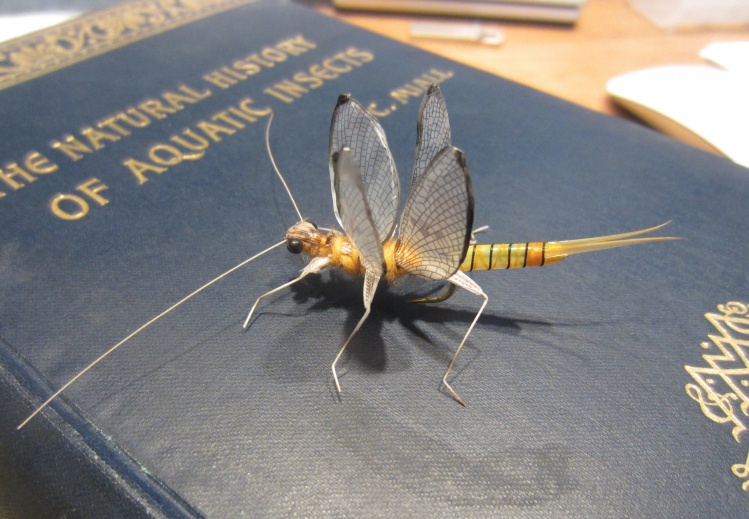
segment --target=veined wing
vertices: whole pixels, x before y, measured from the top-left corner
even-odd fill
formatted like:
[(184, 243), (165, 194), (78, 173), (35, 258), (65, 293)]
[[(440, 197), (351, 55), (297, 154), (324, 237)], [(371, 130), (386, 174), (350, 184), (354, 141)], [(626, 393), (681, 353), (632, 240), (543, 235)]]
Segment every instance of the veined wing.
[[(348, 94), (340, 95), (332, 117), (329, 144), (329, 158), (344, 148), (349, 147), (359, 167), (361, 177), (360, 181), (371, 212), (371, 217), (381, 243), (394, 235), (397, 214), (399, 206), (400, 188), (398, 176), (394, 161), (388, 147), (384, 130), (376, 119), (363, 107)], [(340, 201), (337, 197), (335, 186), (333, 185), (333, 194), (335, 214), (340, 224), (345, 228), (341, 213)], [(330, 165), (331, 183), (336, 183), (332, 160)]]
[(451, 143), (451, 133), (445, 99), (438, 85), (431, 85), (427, 91), (420, 106), (417, 122), (417, 140), (411, 182), (411, 189), (434, 158), (439, 152)]
[(333, 153), (331, 157), (331, 165), (333, 172), (333, 192), (336, 199), (340, 215), (339, 220), (344, 230), (359, 252), (362, 265), (371, 273), (381, 277), (385, 271), (382, 244), (373, 220), (365, 193), (359, 165), (349, 147), (344, 147), (341, 151)]
[(409, 273), (419, 277), (436, 280), (447, 279), (457, 271), (465, 255), (469, 242), (473, 221), (473, 197), (470, 177), (462, 151), (449, 145), (439, 152), (416, 182), (406, 203), (401, 220), (396, 252), (396, 262)]

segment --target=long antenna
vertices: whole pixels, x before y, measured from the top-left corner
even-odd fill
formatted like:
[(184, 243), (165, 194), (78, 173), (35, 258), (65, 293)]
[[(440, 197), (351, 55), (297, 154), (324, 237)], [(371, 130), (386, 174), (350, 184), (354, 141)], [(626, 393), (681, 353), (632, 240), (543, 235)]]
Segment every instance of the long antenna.
[(128, 341), (149, 326), (164, 316), (178, 307), (191, 298), (210, 286), (233, 272), (266, 253), (287, 242), (284, 240), (247, 259), (205, 284), (145, 323), (112, 347), (92, 362), (79, 372), (52, 395), (17, 427), (17, 431), (22, 428), (40, 412), (50, 404), (54, 399), (86, 373)]
[(304, 219), (288, 186), (283, 176), (277, 166), (270, 145), (270, 130), (274, 114), (272, 111), (266, 127), (265, 142), (266, 140), (266, 149), (274, 170), (282, 183), (290, 199), (298, 216), (301, 223)]
[[(64, 391), (95, 366), (110, 355), (120, 347), (142, 331), (208, 287), (259, 257), (287, 242), (283, 240), (243, 261), (207, 283), (183, 298), (138, 328), (101, 355), (79, 372), (52, 395), (20, 424), (16, 427), (19, 431)], [(266, 127), (265, 138), (266, 149), (275, 172), (282, 183), (299, 217), (299, 222), (304, 220), (286, 182), (276, 164), (270, 146), (270, 130), (273, 117), (273, 113), (271, 113)]]

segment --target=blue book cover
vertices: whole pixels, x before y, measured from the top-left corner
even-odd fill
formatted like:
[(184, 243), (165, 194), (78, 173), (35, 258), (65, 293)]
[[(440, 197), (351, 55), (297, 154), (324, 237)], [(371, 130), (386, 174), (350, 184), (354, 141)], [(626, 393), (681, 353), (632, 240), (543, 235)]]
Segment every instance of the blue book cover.
[[(9, 516), (334, 516), (743, 517), (749, 497), (749, 384), (748, 171), (629, 122), (603, 116), (508, 81), (363, 31), (288, 2), (228, 0), (162, 2), (132, 1), (2, 45), (0, 69), (0, 512)], [(440, 304), (409, 304), (409, 299), (441, 287), (410, 279), (377, 289), (370, 315), (337, 366), (343, 393), (337, 395), (330, 364), (364, 312), (361, 279), (331, 269), (263, 299), (246, 333), (242, 321), (257, 297), (295, 278), (307, 263), (281, 246), (220, 280), (146, 328), (76, 382), (19, 431), (17, 425), (88, 363), (204, 284), (282, 239), (299, 219), (265, 152), (265, 132), (271, 112), (270, 146), (304, 217), (324, 228), (336, 228), (327, 152), (331, 117), (340, 93), (349, 93), (379, 119), (399, 172), (402, 198), (407, 197), (421, 98), (434, 82), (446, 97), (453, 144), (463, 150), (472, 181), (475, 227), (490, 226), (475, 237), (482, 243), (517, 243), (584, 238), (633, 231), (672, 221), (660, 234), (684, 239), (585, 254), (542, 268), (470, 273), (489, 299), (449, 378), (468, 406), (460, 406), (439, 383), (482, 300), (463, 289)]]

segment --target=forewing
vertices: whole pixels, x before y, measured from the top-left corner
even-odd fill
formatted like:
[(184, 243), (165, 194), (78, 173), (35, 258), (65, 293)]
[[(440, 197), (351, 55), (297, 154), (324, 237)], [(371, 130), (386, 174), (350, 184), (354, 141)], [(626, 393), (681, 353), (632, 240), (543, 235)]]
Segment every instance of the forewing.
[(419, 110), (417, 122), (417, 141), (411, 181), (412, 188), (434, 158), (438, 153), (451, 143), (450, 126), (444, 97), (438, 85), (431, 85), (424, 96)]
[[(394, 161), (388, 147), (384, 130), (376, 119), (356, 101), (346, 94), (340, 96), (332, 118), (329, 143), (329, 159), (345, 147), (350, 148), (361, 173), (361, 184), (371, 212), (371, 216), (381, 243), (392, 237), (395, 230), (396, 219), (399, 206), (400, 188), (398, 176)], [(334, 169), (331, 161), (330, 170), (333, 187), (334, 208), (339, 222), (343, 226), (340, 203), (335, 190)]]
[(360, 167), (349, 148), (344, 148), (340, 151), (333, 153), (331, 157), (331, 166), (333, 170), (333, 191), (337, 201), (340, 216), (339, 220), (344, 230), (359, 252), (362, 264), (368, 271), (378, 276), (382, 276), (384, 271), (384, 259), (382, 245), (370, 212), (361, 177)]
[(469, 242), (473, 219), (473, 197), (470, 178), (463, 153), (456, 148), (449, 146), (438, 153), (414, 185), (402, 215), (396, 253), (396, 262), (410, 274), (424, 278), (438, 280), (449, 278), (457, 271), (465, 255)]

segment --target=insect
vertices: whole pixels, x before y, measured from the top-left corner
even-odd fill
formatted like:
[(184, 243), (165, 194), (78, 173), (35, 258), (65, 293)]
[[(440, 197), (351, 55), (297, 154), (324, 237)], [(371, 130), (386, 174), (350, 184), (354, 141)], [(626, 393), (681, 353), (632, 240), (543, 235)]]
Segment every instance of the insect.
[(347, 347), (369, 315), (372, 301), (380, 279), (384, 277), (391, 283), (406, 275), (431, 280), (448, 281), (449, 289), (442, 296), (417, 300), (421, 302), (436, 302), (448, 299), (457, 286), (482, 298), (482, 302), (442, 377), (442, 384), (459, 403), (466, 404), (449, 383), (448, 377), (466, 341), (488, 302), (488, 296), (464, 271), (532, 267), (556, 263), (573, 254), (624, 246), (673, 239), (668, 237), (633, 237), (659, 229), (662, 225), (634, 232), (594, 238), (558, 242), (478, 245), (471, 243), (474, 203), (470, 176), (463, 152), (452, 146), (449, 122), (444, 96), (438, 86), (431, 85), (420, 106), (417, 123), (417, 142), (409, 192), (400, 220), (396, 226), (400, 195), (399, 177), (382, 127), (375, 117), (349, 95), (341, 95), (333, 113), (329, 142), (329, 162), (335, 215), (345, 234), (334, 231), (323, 232), (312, 223), (302, 220), (290, 228), (285, 237), (287, 248), (292, 254), (305, 254), (312, 259), (296, 278), (260, 296), (252, 307), (244, 323), (246, 330), (258, 304), (266, 297), (286, 288), (311, 274), (316, 274), (328, 268), (339, 268), (350, 274), (364, 277), (363, 299), (364, 313), (334, 358), (331, 368), (337, 392), (342, 392), (336, 367)]
[(444, 301), (459, 287), (482, 298), (480, 306), (457, 348), (440, 382), (458, 403), (466, 404), (449, 383), (448, 378), (464, 345), (487, 304), (488, 296), (464, 271), (519, 268), (549, 265), (574, 254), (638, 244), (677, 239), (670, 237), (635, 237), (657, 230), (668, 223), (633, 232), (593, 238), (553, 242), (535, 242), (508, 244), (476, 244), (472, 239), (474, 201), (470, 175), (463, 152), (452, 146), (449, 121), (444, 97), (438, 86), (432, 85), (426, 92), (418, 112), (416, 149), (408, 196), (398, 224), (397, 219), (400, 203), (400, 185), (397, 170), (382, 127), (375, 117), (348, 94), (341, 95), (334, 110), (330, 130), (328, 156), (334, 211), (343, 232), (321, 228), (304, 219), (270, 151), (269, 136), (271, 118), (266, 129), (266, 145), (271, 162), (299, 217), (299, 221), (288, 230), (283, 240), (242, 262), (196, 290), (144, 324), (101, 355), (68, 381), (19, 425), (19, 430), (74, 382), (137, 334), (209, 286), (266, 253), (284, 244), (291, 253), (309, 256), (310, 260), (297, 277), (259, 296), (244, 321), (243, 328), (247, 331), (259, 303), (267, 297), (291, 286), (311, 274), (318, 274), (329, 268), (339, 268), (351, 275), (364, 277), (363, 294), (364, 313), (334, 358), (331, 367), (336, 390), (341, 395), (337, 366), (347, 347), (368, 317), (379, 281), (384, 278), (391, 283), (404, 276), (446, 281), (448, 288), (438, 296), (414, 300), (429, 303)]

